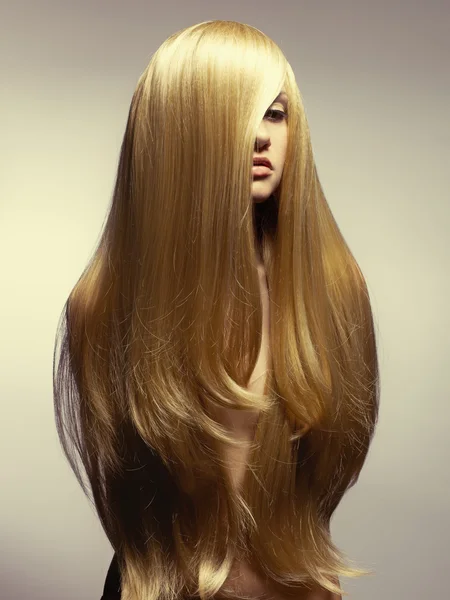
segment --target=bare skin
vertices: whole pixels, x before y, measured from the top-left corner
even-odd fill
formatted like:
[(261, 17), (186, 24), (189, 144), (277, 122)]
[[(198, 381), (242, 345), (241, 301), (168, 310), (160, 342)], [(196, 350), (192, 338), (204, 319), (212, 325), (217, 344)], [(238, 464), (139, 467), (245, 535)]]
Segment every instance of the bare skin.
[[(334, 594), (323, 588), (307, 589), (299, 592), (295, 595), (282, 595), (271, 589), (267, 584), (255, 571), (249, 563), (244, 560), (236, 560), (223, 587), (234, 589), (239, 589), (251, 597), (261, 597), (265, 600), (342, 600), (342, 596)], [(223, 409), (219, 420), (240, 439), (245, 440), (242, 448), (226, 448), (225, 453), (232, 482), (238, 488), (242, 485), (251, 443), (258, 417), (258, 413), (249, 411), (239, 411), (231, 409)], [(258, 271), (263, 310), (263, 330), (261, 348), (248, 388), (254, 391), (262, 392), (265, 384), (266, 367), (270, 358), (269, 345), (269, 300), (266, 276), (263, 263), (260, 259), (257, 266)]]

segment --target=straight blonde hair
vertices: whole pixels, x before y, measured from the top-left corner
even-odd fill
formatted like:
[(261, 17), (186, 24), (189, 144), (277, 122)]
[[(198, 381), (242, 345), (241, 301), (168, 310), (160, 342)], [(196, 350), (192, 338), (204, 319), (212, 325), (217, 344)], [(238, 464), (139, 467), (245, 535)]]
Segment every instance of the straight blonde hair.
[[(54, 359), (54, 391), (56, 422), (62, 446), (76, 476), (95, 509), (119, 560), (123, 600), (174, 600), (188, 596), (211, 599), (224, 584), (236, 556), (245, 556), (283, 594), (314, 585), (342, 594), (338, 578), (372, 573), (352, 566), (330, 539), (330, 520), (345, 492), (356, 482), (366, 458), (378, 416), (379, 379), (374, 324), (366, 282), (331, 213), (318, 178), (303, 104), (293, 71), (279, 47), (257, 28), (231, 21), (207, 21), (172, 34), (153, 55), (134, 91), (123, 141), (111, 206), (96, 250), (68, 298), (60, 321)], [(258, 125), (282, 88), (288, 96), (288, 142), (281, 184), (267, 201), (255, 207), (252, 200), (252, 162)], [(221, 444), (240, 445), (212, 415), (213, 406), (260, 411), (243, 486), (239, 491), (232, 486), (220, 448)], [(261, 346), (262, 312), (256, 262), (258, 246), (265, 263), (270, 301), (270, 338), (272, 363), (263, 395), (246, 389)], [(61, 350), (56, 368), (57, 345)]]

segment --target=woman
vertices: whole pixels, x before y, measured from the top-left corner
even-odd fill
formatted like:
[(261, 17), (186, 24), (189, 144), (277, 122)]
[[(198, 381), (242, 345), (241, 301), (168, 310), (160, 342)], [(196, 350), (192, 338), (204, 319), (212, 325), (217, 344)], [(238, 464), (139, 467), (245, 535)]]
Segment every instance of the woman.
[(98, 248), (67, 300), (61, 354), (55, 380), (55, 406), (58, 431), (65, 452), (86, 494), (91, 498), (115, 553), (105, 585), (103, 599), (144, 600), (191, 598), (292, 598), (310, 600), (341, 599), (339, 576), (355, 577), (369, 572), (351, 567), (330, 538), (330, 519), (344, 494), (358, 479), (372, 438), (378, 414), (378, 366), (373, 318), (365, 280), (327, 205), (314, 162), (307, 120), (292, 69), (277, 44), (257, 29), (233, 21), (209, 21), (185, 29), (169, 37), (154, 54), (134, 93), (122, 147), (112, 205)]

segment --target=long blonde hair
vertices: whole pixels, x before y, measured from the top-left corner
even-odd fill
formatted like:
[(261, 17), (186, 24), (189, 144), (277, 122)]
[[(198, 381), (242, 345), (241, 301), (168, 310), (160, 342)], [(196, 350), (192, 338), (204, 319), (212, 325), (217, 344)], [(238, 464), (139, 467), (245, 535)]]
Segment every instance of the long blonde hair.
[[(83, 489), (93, 503), (119, 561), (123, 600), (173, 600), (190, 595), (211, 599), (222, 586), (238, 553), (246, 556), (280, 591), (298, 590), (313, 583), (339, 594), (338, 576), (354, 577), (371, 572), (353, 567), (332, 542), (329, 521), (345, 492), (357, 481), (372, 438), (378, 414), (378, 363), (373, 319), (366, 282), (331, 213), (318, 178), (304, 109), (293, 71), (279, 47), (257, 28), (231, 21), (207, 21), (172, 34), (153, 55), (133, 95), (122, 146), (112, 202), (97, 249), (68, 297), (58, 330), (61, 350), (57, 369), (54, 355), (54, 391), (56, 422), (63, 449)], [(255, 208), (251, 199), (252, 161), (259, 122), (281, 89), (288, 95), (288, 143), (282, 180), (273, 197)], [(232, 487), (219, 446), (239, 444), (211, 414), (214, 406), (261, 411), (242, 489)], [(256, 265), (257, 237), (265, 264), (270, 300), (270, 338), (272, 363), (263, 396), (246, 389), (257, 359), (262, 336), (262, 310)]]

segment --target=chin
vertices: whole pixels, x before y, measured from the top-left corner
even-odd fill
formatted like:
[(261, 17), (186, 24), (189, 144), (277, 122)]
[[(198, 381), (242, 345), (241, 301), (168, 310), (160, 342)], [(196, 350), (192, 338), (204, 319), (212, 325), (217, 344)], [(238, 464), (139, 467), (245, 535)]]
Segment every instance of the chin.
[(252, 193), (253, 203), (260, 203), (264, 202), (269, 199), (274, 192), (278, 185), (278, 181), (273, 181), (270, 176), (265, 176), (267, 177), (254, 178), (252, 188), (253, 192)]
[(274, 191), (271, 186), (269, 189), (262, 191), (255, 191), (254, 189), (252, 196), (254, 204), (255, 203), (260, 203), (264, 202), (269, 199), (272, 195)]

